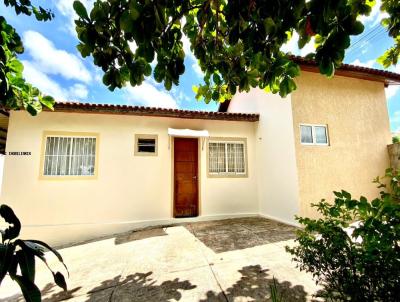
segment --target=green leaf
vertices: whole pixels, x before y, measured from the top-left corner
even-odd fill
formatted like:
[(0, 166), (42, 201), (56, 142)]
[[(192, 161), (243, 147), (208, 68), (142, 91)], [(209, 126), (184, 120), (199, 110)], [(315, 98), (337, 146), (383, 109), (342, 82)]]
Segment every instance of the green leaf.
[(213, 76), (213, 80), (216, 85), (220, 85), (222, 82), (220, 76), (218, 74), (214, 73)]
[(294, 90), (296, 89), (296, 85), (293, 80), (288, 77), (285, 77), (279, 86), (279, 95), (284, 98)]
[(36, 240), (32, 240), (33, 239), (29, 240), (24, 240), (25, 243), (33, 243), (44, 247), (53, 253), (57, 258), (63, 265), (69, 274), (67, 266), (65, 264), (63, 259), (61, 255), (57, 250), (53, 248), (49, 245), (46, 243), (42, 241)]
[(373, 207), (378, 207), (381, 203), (382, 202), (378, 199), (374, 199), (371, 203)]
[(347, 199), (351, 199), (351, 194), (346, 191), (342, 190), (342, 196)]
[(357, 35), (361, 34), (364, 30), (364, 25), (359, 21), (355, 21), (355, 22), (350, 30), (349, 34), (350, 33), (352, 35)]
[(32, 116), (36, 116), (38, 113), (38, 109), (34, 106), (33, 105), (28, 103), (26, 107), (26, 109)]
[(166, 78), (164, 84), (165, 87), (168, 91), (171, 90), (172, 86), (172, 81), (168, 78)]
[(13, 244), (0, 244), (0, 285), (5, 276), (9, 271), (13, 261), (13, 257), (15, 249), (15, 245)]
[(128, 11), (127, 10), (123, 12), (120, 19), (120, 26), (122, 30), (128, 33), (132, 32), (133, 25), (133, 21)]
[(42, 97), (40, 101), (43, 105), (52, 110), (54, 110), (54, 106), (55, 102), (54, 98), (50, 96), (46, 96)]
[(342, 193), (337, 191), (333, 191), (334, 195), (339, 198), (342, 198), (343, 197)]
[(28, 277), (16, 275), (13, 278), (18, 284), (20, 287), (26, 302), (41, 302), (41, 295), (40, 291), (36, 285), (27, 278)]
[(29, 250), (25, 249), (21, 249), (16, 252), (16, 256), (21, 272), (22, 276), (26, 277), (32, 282), (34, 282), (35, 276), (35, 261), (34, 254), (29, 251)]
[(319, 68), (321, 73), (329, 77), (332, 77), (334, 74), (335, 68), (333, 62), (329, 59), (323, 59), (319, 64)]
[(64, 276), (59, 272), (58, 272), (54, 274), (53, 275), (55, 283), (65, 291), (67, 291), (67, 286)]
[(81, 43), (77, 45), (77, 48), (78, 50), (81, 54), (83, 58), (84, 58), (90, 55), (92, 51), (91, 47), (87, 44), (83, 44)]
[(293, 78), (299, 76), (301, 71), (300, 66), (297, 64), (293, 64), (295, 63), (291, 64), (288, 68), (286, 72), (289, 76)]
[(267, 34), (271, 34), (275, 32), (275, 29), (276, 25), (274, 21), (271, 17), (266, 17), (263, 22), (264, 28)]
[(74, 1), (73, 6), (73, 7), (78, 16), (82, 18), (82, 19), (89, 20), (89, 17), (86, 9), (84, 5), (79, 1)]
[(132, 20), (137, 20), (140, 16), (140, 12), (137, 1), (136, 0), (132, 0), (130, 1), (129, 10)]
[(16, 59), (12, 60), (9, 64), (9, 68), (13, 71), (18, 74), (20, 74), (22, 73), (24, 68), (22, 63), (19, 60)]
[(15, 239), (19, 234), (21, 228), (21, 224), (19, 220), (13, 211), (10, 207), (4, 204), (0, 206), (0, 215), (7, 223), (11, 224), (11, 226), (7, 228), (3, 233), (2, 231), (2, 241)]

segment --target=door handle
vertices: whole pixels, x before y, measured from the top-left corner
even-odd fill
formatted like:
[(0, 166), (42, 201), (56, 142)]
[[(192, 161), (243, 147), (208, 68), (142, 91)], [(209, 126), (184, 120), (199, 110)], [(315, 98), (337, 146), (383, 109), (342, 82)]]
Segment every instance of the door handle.
[(197, 179), (197, 176), (193, 176), (193, 179)]

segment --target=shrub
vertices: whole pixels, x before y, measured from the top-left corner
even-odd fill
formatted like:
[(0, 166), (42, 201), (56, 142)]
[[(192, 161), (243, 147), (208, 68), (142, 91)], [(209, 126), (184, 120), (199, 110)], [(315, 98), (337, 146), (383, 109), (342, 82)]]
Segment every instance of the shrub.
[(370, 202), (364, 197), (355, 200), (347, 191), (334, 192), (335, 199), (332, 205), (324, 200), (317, 204), (313, 204), (322, 215), (321, 219), (315, 219), (296, 217), (299, 223), (303, 225), (305, 229), (298, 231), (297, 244), (294, 248), (286, 247), (287, 251), (291, 254), (299, 269), (311, 273), (318, 284), (322, 285), (323, 289), (318, 295), (333, 300), (350, 301), (399, 301), (400, 293), (400, 201), (399, 173), (388, 169), (385, 175), (389, 180), (389, 188), (379, 177), (374, 180), (382, 190), (379, 197)]
[(44, 242), (36, 240), (26, 240), (16, 239), (19, 235), (21, 227), (21, 223), (11, 208), (6, 205), (0, 205), (0, 215), (10, 226), (4, 230), (0, 230), (2, 237), (2, 242), (0, 245), (0, 285), (7, 273), (13, 281), (17, 282), (21, 290), (26, 301), (38, 302), (41, 301), (41, 294), (39, 288), (34, 284), (35, 274), (35, 257), (41, 259), (50, 270), (53, 275), (54, 280), (56, 284), (65, 290), (67, 289), (66, 281), (62, 273), (52, 271), (46, 261), (45, 254), (46, 249), (55, 254), (58, 259), (64, 266), (67, 271), (67, 269), (60, 254)]
[(399, 136), (395, 136), (393, 137), (392, 138), (392, 143), (399, 143), (400, 141), (400, 137)]

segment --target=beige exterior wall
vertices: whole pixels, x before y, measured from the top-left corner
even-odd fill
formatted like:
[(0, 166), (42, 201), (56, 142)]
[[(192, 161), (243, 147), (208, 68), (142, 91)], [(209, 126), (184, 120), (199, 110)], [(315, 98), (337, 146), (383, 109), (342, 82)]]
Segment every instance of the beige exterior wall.
[[(200, 219), (224, 217), (235, 215), (249, 215), (258, 213), (254, 129), (257, 123), (184, 119), (97, 114), (61, 113), (44, 112), (33, 118), (23, 111), (11, 113), (8, 131), (7, 151), (24, 151), (31, 152), (30, 156), (6, 156), (1, 202), (12, 206), (23, 224), (23, 238), (32, 237), (45, 240), (53, 244), (57, 244), (90, 238), (132, 228), (157, 223), (182, 222), (172, 219), (173, 202), (172, 179), (172, 148), (169, 144), (168, 127), (176, 128), (207, 129), (212, 137), (238, 137), (247, 139), (248, 169), (248, 178), (208, 178), (206, 168), (206, 143), (200, 153)], [(40, 162), (43, 131), (64, 131), (98, 133), (99, 137), (98, 161), (98, 175), (97, 179), (52, 180), (40, 179)], [(158, 156), (134, 156), (135, 134), (158, 134)]]
[(291, 95), (283, 99), (278, 95), (267, 93), (260, 89), (252, 89), (247, 93), (237, 93), (229, 104), (228, 112), (237, 112), (260, 113), (260, 119), (255, 131), (256, 143), (257, 180), (259, 209), (261, 215), (284, 222), (292, 224), (296, 224), (294, 217), (299, 211), (298, 178), (296, 164), (293, 127)]
[[(300, 193), (300, 215), (316, 216), (315, 210), (310, 207), (311, 203), (319, 202), (322, 198), (333, 200), (332, 190), (347, 190), (356, 197), (363, 195), (369, 198), (377, 197), (378, 191), (372, 183), (372, 179), (379, 175), (383, 175), (384, 171), (389, 165), (387, 146), (391, 141), (390, 129), (384, 87), (382, 83), (337, 76), (331, 80), (317, 73), (303, 72), (297, 80), (298, 89), (292, 94), (293, 122)], [(312, 124), (324, 124), (328, 125), (329, 141), (329, 146), (319, 146), (301, 145), (300, 140), (300, 132), (299, 123)]]

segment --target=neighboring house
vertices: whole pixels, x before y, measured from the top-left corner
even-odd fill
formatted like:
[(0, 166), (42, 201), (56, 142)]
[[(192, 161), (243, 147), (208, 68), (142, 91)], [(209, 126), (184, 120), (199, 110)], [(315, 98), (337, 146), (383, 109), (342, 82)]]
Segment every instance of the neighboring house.
[(390, 84), (400, 83), (400, 75), (373, 69), (344, 65), (331, 80), (319, 74), (313, 62), (297, 58), (303, 72), (296, 82), (299, 89), (284, 99), (257, 89), (238, 94), (229, 102), (222, 103), (219, 113), (126, 106), (71, 103), (57, 103), (54, 112), (44, 111), (35, 118), (23, 111), (10, 111), (1, 202), (11, 205), (23, 223), (23, 237), (35, 237), (57, 244), (86, 239), (149, 225), (175, 223), (187, 220), (201, 220), (243, 216), (259, 215), (295, 225), (294, 215), (316, 216), (315, 210), (309, 205), (323, 198), (333, 199), (332, 191), (344, 189), (358, 196), (375, 197), (379, 192), (370, 181), (390, 165), (386, 146), (392, 143), (384, 87)]

